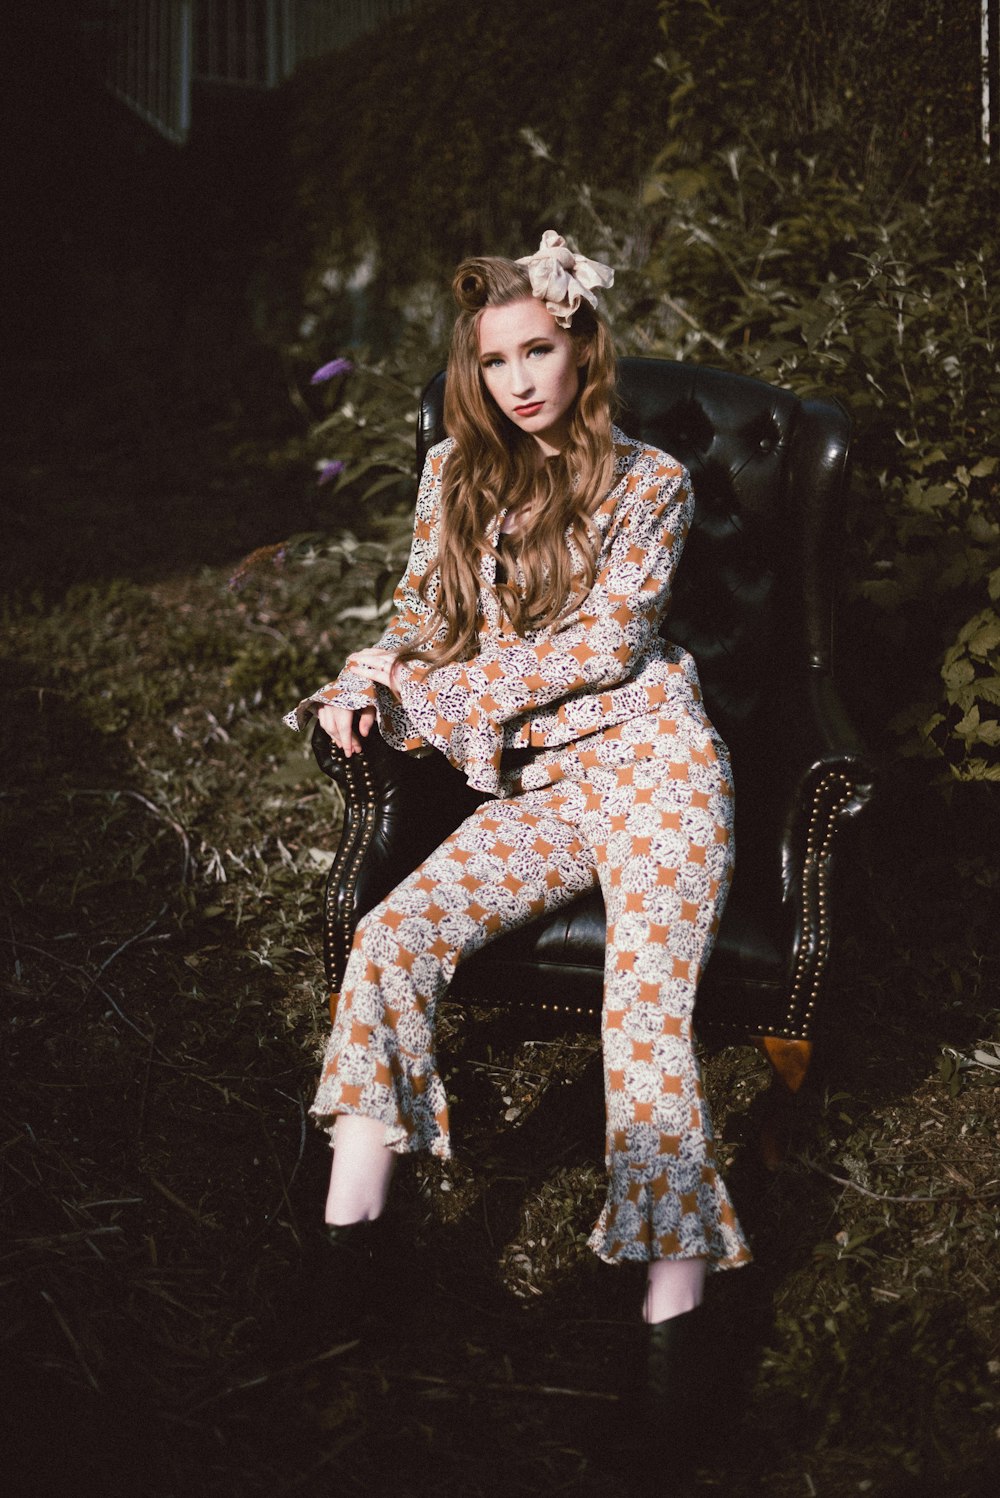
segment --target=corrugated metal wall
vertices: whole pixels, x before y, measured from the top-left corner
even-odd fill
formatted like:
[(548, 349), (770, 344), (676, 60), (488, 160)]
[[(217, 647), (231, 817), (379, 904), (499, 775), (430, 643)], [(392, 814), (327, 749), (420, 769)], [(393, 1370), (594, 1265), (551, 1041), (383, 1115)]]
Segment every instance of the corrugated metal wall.
[(287, 47), (288, 13), (294, 8), (284, 0), (197, 0), (195, 11), (194, 75), (196, 79), (245, 86), (273, 87), (290, 69)]
[(190, 130), (193, 53), (193, 0), (126, 0), (108, 7), (106, 22), (106, 83), (113, 92), (166, 137), (181, 144)]
[(115, 94), (170, 140), (183, 143), (191, 126), (192, 83), (203, 82), (246, 88), (274, 88), (301, 61), (337, 49), (385, 21), (414, 8), (420, 0), (107, 0), (105, 15), (106, 82)]

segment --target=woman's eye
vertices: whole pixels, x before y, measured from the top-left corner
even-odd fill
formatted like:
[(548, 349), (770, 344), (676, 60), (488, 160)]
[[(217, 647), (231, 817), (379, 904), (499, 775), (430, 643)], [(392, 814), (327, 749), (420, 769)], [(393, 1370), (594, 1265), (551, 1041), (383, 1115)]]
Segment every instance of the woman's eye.
[(529, 356), (537, 354), (544, 355), (550, 351), (550, 347), (546, 345), (537, 345), (529, 351)]

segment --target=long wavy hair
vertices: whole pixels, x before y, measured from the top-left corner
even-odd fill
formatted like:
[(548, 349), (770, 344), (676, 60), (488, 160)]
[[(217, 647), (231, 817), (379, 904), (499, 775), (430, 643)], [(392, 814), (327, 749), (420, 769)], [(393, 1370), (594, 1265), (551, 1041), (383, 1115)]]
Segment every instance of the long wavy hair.
[(614, 464), (611, 426), (615, 400), (616, 364), (610, 332), (602, 317), (582, 301), (568, 330), (579, 352), (588, 349), (563, 451), (538, 466), (538, 444), (505, 416), (487, 390), (480, 369), (479, 324), (484, 308), (504, 306), (532, 296), (527, 270), (513, 261), (493, 256), (467, 259), (457, 267), (452, 286), (459, 310), (453, 332), (446, 376), (444, 426), (456, 443), (444, 468), (438, 553), (421, 584), (421, 595), (433, 605), (429, 623), (403, 657), (423, 659), (434, 667), (475, 654), (480, 617), (480, 558), (491, 549), (488, 535), (501, 510), (531, 505), (518, 536), (521, 586), (508, 579), (495, 588), (502, 608), (518, 634), (550, 625), (575, 607), (594, 583), (599, 538), (591, 517), (611, 486)]

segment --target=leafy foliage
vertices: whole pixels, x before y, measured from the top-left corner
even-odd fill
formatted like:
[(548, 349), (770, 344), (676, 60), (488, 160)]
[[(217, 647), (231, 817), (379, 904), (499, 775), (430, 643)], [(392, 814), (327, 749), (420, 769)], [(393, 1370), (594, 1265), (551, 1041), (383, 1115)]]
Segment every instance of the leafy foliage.
[(835, 9), (820, 0), (661, 0), (659, 7), (665, 49), (661, 60), (673, 82), (670, 134), (697, 157), (723, 150), (741, 137), (767, 141), (789, 156), (818, 154), (863, 182), (867, 190), (885, 201), (902, 195), (919, 196), (973, 150), (977, 131), (979, 11), (977, 0), (840, 0)]
[[(649, 179), (641, 217), (654, 247), (642, 271), (650, 304), (644, 339), (681, 357), (711, 357), (801, 392), (839, 395), (855, 421), (856, 457), (851, 528), (852, 605), (847, 634), (860, 654), (851, 687), (875, 733), (889, 719), (909, 750), (938, 751), (960, 779), (1000, 778), (995, 626), (1000, 556), (1000, 491), (993, 416), (998, 396), (997, 183), (980, 156), (975, 134), (974, 7), (850, 5), (843, 30), (831, 31), (823, 11), (806, 0), (778, 7), (760, 0), (748, 9), (698, 0), (661, 9), (671, 79), (671, 134)], [(761, 79), (744, 77), (747, 42), (767, 32), (771, 62)]]
[[(999, 397), (998, 180), (981, 159), (976, 133), (974, 5), (849, 3), (846, 23), (834, 28), (815, 0), (756, 0), (748, 7), (704, 0), (680, 0), (660, 7), (663, 48), (647, 60), (661, 112), (652, 111), (630, 170), (649, 162), (638, 193), (624, 192), (612, 134), (606, 151), (581, 155), (577, 120), (553, 119), (551, 141), (538, 127), (545, 117), (523, 105), (518, 187), (522, 202), (548, 194), (554, 220), (620, 271), (608, 302), (625, 349), (722, 364), (807, 394), (841, 398), (855, 422), (855, 460), (849, 524), (849, 592), (842, 629), (841, 676), (870, 736), (894, 738), (904, 752), (937, 756), (958, 779), (1000, 779), (998, 600), (1000, 596), (1000, 464), (993, 415)], [(403, 383), (414, 390), (438, 360), (412, 361), (441, 340), (447, 312), (423, 279), (436, 269), (442, 287), (453, 256), (482, 246), (483, 224), (471, 232), (458, 206), (482, 184), (473, 178), (454, 185), (456, 211), (418, 261), (395, 265), (397, 304), (408, 309), (403, 345), (316, 432), (371, 464), (384, 449), (384, 426), (394, 419), (386, 369), (404, 370)], [(515, 213), (499, 228), (490, 248), (528, 243), (528, 228)], [(447, 114), (432, 90), (420, 104), (423, 130), (443, 129)], [(367, 235), (346, 216), (330, 264)], [(393, 217), (388, 215), (377, 257), (391, 272)], [(310, 292), (309, 335), (328, 332)], [(426, 39), (449, 9), (446, 5), (420, 29)], [(401, 471), (407, 431), (394, 420)]]
[[(962, 778), (994, 777), (996, 653), (989, 627), (1000, 559), (1000, 502), (992, 414), (999, 391), (996, 332), (1000, 310), (993, 241), (960, 257), (936, 240), (936, 223), (947, 207), (939, 202), (899, 209), (893, 223), (865, 223), (859, 204), (831, 180), (793, 173), (776, 215), (754, 226), (739, 209), (739, 194), (761, 201), (777, 168), (734, 148), (715, 177), (681, 206), (669, 193), (663, 246), (647, 271), (652, 288), (667, 283), (672, 299), (693, 310), (697, 328), (684, 324), (652, 333), (649, 343), (682, 353), (707, 344), (739, 369), (808, 394), (838, 395), (855, 419), (856, 453), (851, 517), (852, 635), (874, 640), (851, 687), (875, 730), (892, 717), (913, 748), (933, 741)], [(843, 251), (845, 209), (854, 221), (850, 252)], [(936, 707), (932, 672), (941, 670)], [(974, 641), (976, 664), (967, 657), (966, 641)], [(797, 254), (806, 264), (788, 266)]]
[[(612, 9), (598, 0), (579, 0), (572, 6), (539, 6), (528, 0), (436, 0), (393, 25), (301, 70), (288, 86), (291, 149), (296, 185), (296, 213), (275, 245), (274, 302), (285, 304), (284, 286), (304, 269), (306, 317), (338, 328), (335, 338), (392, 344), (414, 289), (439, 285), (463, 254), (525, 252), (548, 224), (544, 210), (556, 179), (543, 156), (525, 156), (518, 134), (522, 124), (538, 130), (580, 175), (603, 163), (605, 186), (636, 184), (655, 151), (668, 83), (653, 61), (657, 43), (656, 10), (647, 0), (624, 0)], [(531, 46), (510, 45), (519, 36), (531, 37)]]

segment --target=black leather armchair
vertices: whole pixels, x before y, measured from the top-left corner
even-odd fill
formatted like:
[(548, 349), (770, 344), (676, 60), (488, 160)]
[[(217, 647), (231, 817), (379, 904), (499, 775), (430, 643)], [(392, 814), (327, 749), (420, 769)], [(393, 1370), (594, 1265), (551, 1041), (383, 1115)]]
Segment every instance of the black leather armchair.
[[(736, 875), (715, 948), (698, 993), (695, 1029), (708, 1043), (752, 1039), (764, 1050), (789, 1089), (796, 1090), (809, 1064), (812, 1028), (829, 960), (832, 928), (831, 875), (841, 830), (871, 800), (873, 768), (843, 708), (831, 675), (831, 630), (850, 432), (849, 420), (838, 404), (798, 397), (758, 381), (714, 369), (660, 360), (622, 359), (619, 384), (623, 430), (670, 452), (690, 469), (696, 497), (696, 515), (679, 571), (666, 631), (697, 659), (709, 713), (732, 750), (736, 787)], [(325, 959), (331, 986), (339, 987), (356, 923), (481, 800), (439, 753), (418, 760), (390, 750), (374, 729), (363, 753), (345, 760), (317, 724), (312, 741), (320, 767), (342, 787), (346, 799), (343, 835), (327, 884)], [(584, 1016), (600, 1011), (605, 932), (602, 897), (597, 891), (515, 933), (505, 935), (458, 967), (451, 995)], [(441, 437), (444, 377), (438, 374), (421, 397), (417, 461)]]

